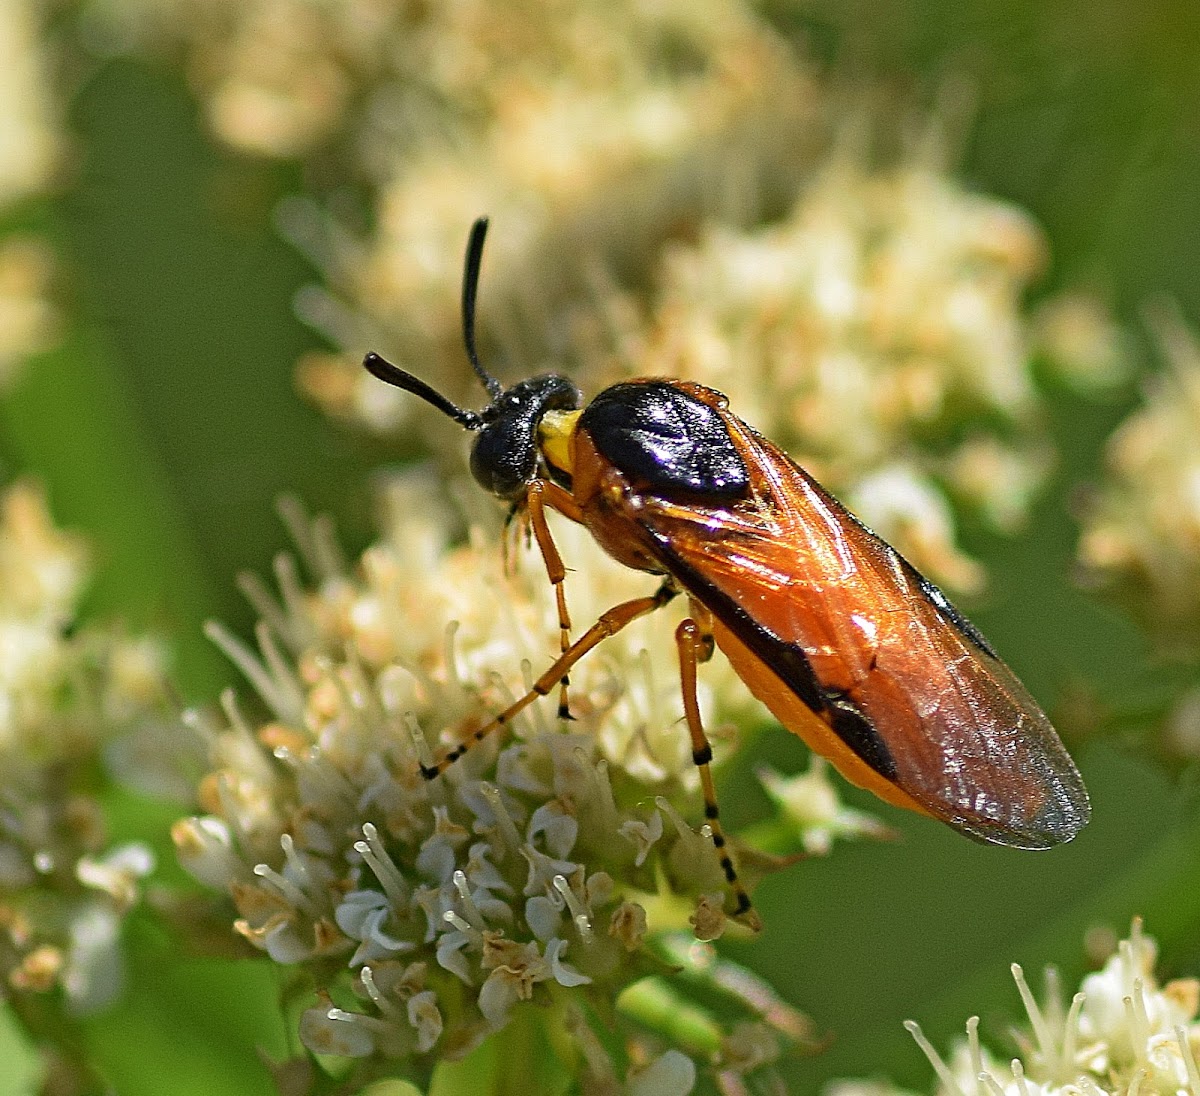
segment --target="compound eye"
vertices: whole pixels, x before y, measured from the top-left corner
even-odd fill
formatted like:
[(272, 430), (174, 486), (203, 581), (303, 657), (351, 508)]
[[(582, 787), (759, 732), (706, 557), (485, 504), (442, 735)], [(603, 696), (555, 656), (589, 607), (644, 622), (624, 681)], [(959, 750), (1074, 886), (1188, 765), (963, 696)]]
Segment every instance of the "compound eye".
[(544, 374), (519, 382), (499, 397), (479, 416), (483, 423), (471, 454), (471, 468), (475, 479), (484, 489), (505, 500), (519, 500), (539, 472), (538, 425), (548, 412), (576, 409), (582, 400), (579, 391), (569, 379), (555, 374)]
[(486, 426), (479, 433), (471, 454), (470, 467), (476, 482), (491, 494), (506, 500), (518, 499), (536, 477), (538, 468), (538, 453), (533, 433), (526, 422), (501, 419)]

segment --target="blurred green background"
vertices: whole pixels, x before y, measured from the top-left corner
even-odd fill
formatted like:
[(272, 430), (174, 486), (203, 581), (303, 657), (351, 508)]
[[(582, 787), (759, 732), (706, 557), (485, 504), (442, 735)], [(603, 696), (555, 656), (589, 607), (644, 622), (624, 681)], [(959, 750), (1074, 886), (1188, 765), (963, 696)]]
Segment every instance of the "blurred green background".
[[(317, 275), (272, 226), (276, 203), (305, 186), (298, 167), (237, 156), (210, 140), (183, 79), (166, 63), (118, 60), (99, 64), (80, 81), (69, 111), (73, 164), (61, 191), (21, 211), (20, 221), (49, 235), (62, 263), (57, 291), (69, 319), (61, 347), (37, 359), (0, 406), (0, 473), (40, 476), (58, 522), (88, 535), (97, 556), (88, 609), (175, 637), (178, 681), (189, 701), (208, 701), (235, 676), (199, 634), (202, 620), (217, 616), (244, 634), (253, 620), (233, 585), (239, 570), (266, 572), (285, 539), (273, 502), (285, 490), (334, 515), (348, 549), (362, 548), (371, 534), (367, 477), (380, 451), (331, 424), (297, 395), (291, 375), (297, 354), (321, 343), (293, 314), (293, 295)], [(1137, 912), (1163, 944), (1166, 973), (1200, 970), (1200, 829), (1179, 776), (1115, 743), (1092, 740), (1076, 751), (1093, 797), (1094, 822), (1072, 846), (1036, 855), (979, 847), (934, 824), (886, 811), (902, 843), (849, 845), (766, 881), (757, 898), (768, 927), (759, 939), (726, 946), (835, 1037), (824, 1056), (787, 1065), (794, 1092), (815, 1092), (828, 1077), (880, 1075), (929, 1091), (931, 1071), (899, 1023), (913, 1016), (940, 1047), (973, 1011), (994, 1024), (1019, 1012), (1007, 965), (1058, 962), (1069, 986), (1084, 968), (1083, 933), (1097, 924), (1123, 931)], [(959, 169), (968, 186), (1022, 205), (1046, 228), (1054, 259), (1037, 293), (1080, 283), (1097, 289), (1134, 328), (1145, 301), (1166, 294), (1192, 322), (1200, 315), (1200, 8), (1189, 2), (860, 2), (800, 3), (772, 0), (762, 10), (840, 80), (883, 83), (918, 103), (932, 100), (949, 79), (966, 81), (978, 97)], [(1138, 398), (1134, 383), (1103, 402), (1055, 391), (1052, 406), (1060, 468), (1026, 536), (1008, 541), (967, 529), (966, 544), (992, 571), (991, 594), (969, 612), (1049, 710), (1080, 685), (1152, 705), (1169, 676), (1122, 613), (1072, 585), (1073, 499), (1100, 472), (1103, 440)], [(135, 993), (113, 1012), (83, 1025), (82, 1034), (127, 1096), (144, 1093), (249, 1093), (268, 1089), (255, 1046), (284, 1050), (269, 963), (198, 963), (139, 920), (132, 936)], [(723, 777), (735, 827), (761, 804), (745, 772)], [(760, 739), (761, 756), (787, 771), (800, 766), (800, 746), (781, 733)], [(0, 1059), (0, 1070), (26, 1067), (19, 1053)], [(854, 804), (874, 811), (874, 801), (849, 793)]]

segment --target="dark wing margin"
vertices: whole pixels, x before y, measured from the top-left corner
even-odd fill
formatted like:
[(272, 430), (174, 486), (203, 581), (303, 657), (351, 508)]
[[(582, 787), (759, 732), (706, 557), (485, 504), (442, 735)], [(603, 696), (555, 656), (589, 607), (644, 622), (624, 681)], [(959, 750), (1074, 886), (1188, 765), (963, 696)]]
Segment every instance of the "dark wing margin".
[(1001, 661), (998, 655), (986, 638), (946, 597), (939, 587), (926, 578), (903, 557), (895, 553), (903, 566), (909, 571), (922, 592), (943, 618), (949, 622), (962, 635), (995, 661)]
[(886, 779), (896, 783), (897, 769), (886, 742), (849, 696), (823, 687), (801, 645), (783, 640), (756, 621), (746, 609), (682, 558), (666, 538), (655, 537), (661, 559), (680, 583), (716, 616), (766, 665), (773, 671), (813, 714), (825, 720), (845, 743), (873, 770)]

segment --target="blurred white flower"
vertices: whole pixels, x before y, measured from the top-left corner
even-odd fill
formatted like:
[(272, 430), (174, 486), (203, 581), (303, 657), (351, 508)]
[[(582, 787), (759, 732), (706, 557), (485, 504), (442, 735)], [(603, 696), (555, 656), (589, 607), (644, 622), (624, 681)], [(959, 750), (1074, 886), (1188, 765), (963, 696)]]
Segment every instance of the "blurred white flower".
[(0, 836), (0, 993), (46, 992), (60, 985), (72, 1010), (87, 1013), (110, 1003), (122, 989), (124, 973), (118, 937), (125, 917), (141, 898), (141, 880), (154, 868), (150, 850), (138, 842), (109, 848), (103, 807), (97, 793), (96, 769), (119, 736), (161, 716), (165, 698), (162, 649), (149, 640), (127, 640), (118, 633), (87, 626), (74, 630), (77, 600), (87, 576), (86, 554), (79, 539), (54, 527), (40, 491), (29, 482), (12, 485), (0, 499), (0, 769), (4, 775), (4, 808)]
[(60, 142), (54, 97), (55, 82), (45, 44), (40, 35), (41, 7), (27, 0), (8, 0), (0, 9), (0, 208), (44, 188), (60, 154)]
[(663, 256), (654, 298), (644, 320), (634, 300), (610, 302), (601, 307), (614, 327), (594, 348), (592, 375), (671, 375), (702, 382), (724, 392), (739, 415), (789, 451), (828, 487), (847, 496), (876, 530), (939, 581), (958, 590), (977, 590), (984, 581), (983, 569), (957, 546), (950, 495), (978, 508), (994, 525), (1009, 531), (1020, 524), (1051, 466), (1049, 441), (1039, 425), (1039, 398), (1033, 385), (1023, 293), (1046, 259), (1043, 237), (1024, 211), (965, 189), (942, 167), (932, 141), (891, 168), (869, 166), (858, 151), (857, 129), (846, 127), (841, 141), (780, 222), (746, 232), (713, 221), (702, 225), (695, 241), (673, 247)]
[(889, 838), (891, 831), (873, 816), (847, 807), (842, 803), (830, 778), (828, 763), (821, 756), (813, 755), (807, 771), (791, 777), (784, 777), (765, 767), (757, 770), (757, 776), (770, 797), (781, 809), (782, 818), (798, 832), (801, 844), (807, 854), (825, 856), (831, 851), (834, 840), (866, 836), (881, 839)]
[(1162, 308), (1148, 312), (1164, 361), (1164, 369), (1149, 379), (1142, 406), (1129, 415), (1108, 440), (1107, 474), (1086, 516), (1079, 546), (1079, 558), (1095, 579), (1131, 583), (1138, 606), (1166, 633), (1180, 627), (1192, 634), (1200, 612), (1200, 346), (1174, 310)]
[(19, 373), (19, 368), (30, 355), (46, 350), (54, 343), (60, 323), (57, 311), (49, 299), (49, 284), (54, 262), (47, 245), (36, 237), (25, 233), (0, 238), (0, 391), (8, 386)]

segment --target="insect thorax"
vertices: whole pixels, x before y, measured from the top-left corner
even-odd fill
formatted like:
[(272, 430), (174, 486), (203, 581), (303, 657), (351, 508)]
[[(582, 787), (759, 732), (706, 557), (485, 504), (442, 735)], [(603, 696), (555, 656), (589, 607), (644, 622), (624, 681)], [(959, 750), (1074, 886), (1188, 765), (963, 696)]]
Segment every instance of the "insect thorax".
[(632, 481), (651, 490), (671, 495), (681, 493), (725, 501), (744, 496), (749, 485), (749, 472), (736, 448), (720, 412), (675, 382), (650, 380), (617, 384), (602, 391), (582, 413), (578, 426), (590, 435), (598, 452)]

